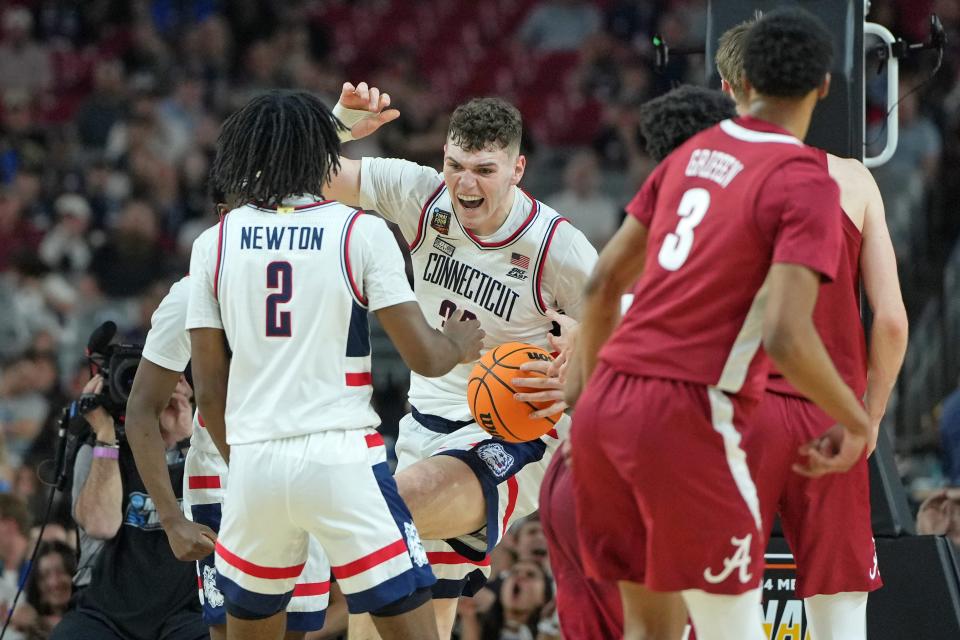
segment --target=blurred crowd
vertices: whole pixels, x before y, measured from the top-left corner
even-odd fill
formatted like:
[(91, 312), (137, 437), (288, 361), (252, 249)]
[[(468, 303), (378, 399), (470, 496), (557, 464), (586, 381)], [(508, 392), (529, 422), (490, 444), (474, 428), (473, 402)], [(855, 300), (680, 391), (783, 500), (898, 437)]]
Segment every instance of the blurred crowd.
[[(477, 14), (456, 42), (417, 42), (417, 31), (405, 41), (402, 25), (388, 31), (399, 39), (389, 55), (371, 56), (365, 40), (382, 37), (356, 15), (387, 16), (401, 3), (389, 0), (86, 0), (0, 1), (0, 555), (0, 608), (17, 586), (44, 504), (60, 408), (80, 391), (89, 375), (82, 351), (91, 331), (107, 318), (118, 322), (124, 342), (142, 342), (152, 313), (171, 283), (186, 273), (192, 240), (216, 220), (205, 182), (222, 118), (257, 92), (278, 86), (313, 90), (333, 105), (343, 81), (369, 80), (391, 93), (403, 116), (372, 139), (350, 144), (347, 155), (392, 155), (439, 167), (449, 109), (473, 92), (497, 92), (515, 101), (525, 115), (529, 164), (524, 188), (568, 216), (600, 248), (620, 224), (623, 206), (652, 168), (638, 133), (637, 106), (678, 82), (704, 83), (704, 56), (674, 54), (665, 67), (655, 68), (654, 34), (669, 42), (674, 51), (702, 47), (706, 32), (706, 0), (503, 0), (470, 8)], [(943, 19), (951, 44), (939, 73), (929, 80), (936, 56), (927, 54), (903, 63), (899, 152), (876, 176), (883, 191), (911, 314), (919, 314), (929, 294), (943, 288), (943, 271), (960, 230), (955, 203), (960, 201), (960, 4), (954, 0), (873, 0), (871, 18), (911, 41), (924, 41), (933, 10)], [(538, 522), (522, 525), (495, 556), (497, 578), (478, 597), (462, 602), (460, 638), (503, 639), (549, 637), (554, 623), (549, 565)], [(16, 623), (39, 639), (56, 622), (70, 593), (62, 577), (73, 572), (69, 511), (60, 507), (26, 589), (28, 605)], [(377, 395), (387, 432), (395, 431), (406, 391), (402, 373), (381, 347)], [(868, 70), (869, 143), (882, 144), (885, 87), (873, 68)], [(457, 2), (423, 0), (409, 4), (416, 15), (456, 20)], [(449, 55), (423, 65), (423, 52), (435, 46)], [(936, 428), (923, 440), (937, 443)]]

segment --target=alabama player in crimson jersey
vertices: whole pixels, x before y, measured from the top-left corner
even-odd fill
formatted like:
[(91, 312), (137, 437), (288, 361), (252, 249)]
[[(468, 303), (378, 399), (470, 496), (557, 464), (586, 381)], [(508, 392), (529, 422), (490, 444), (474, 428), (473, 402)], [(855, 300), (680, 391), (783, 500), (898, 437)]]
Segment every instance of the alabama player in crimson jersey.
[[(486, 334), (484, 350), (513, 340), (548, 347), (546, 333), (554, 324), (548, 313), (559, 309), (579, 320), (585, 283), (597, 257), (587, 238), (558, 213), (519, 189), (526, 158), (520, 153), (521, 117), (515, 106), (496, 98), (479, 98), (459, 106), (451, 116), (442, 172), (400, 159), (366, 158), (358, 161), (341, 158), (341, 168), (324, 192), (340, 201), (370, 209), (397, 223), (410, 247), (416, 297), (426, 317), (439, 327), (454, 308), (479, 318)], [(472, 364), (458, 367), (442, 378), (428, 379), (412, 373), (409, 399), (412, 410), (399, 424), (397, 483), (402, 497), (410, 506), (438, 581), (432, 590), (441, 638), (450, 637), (459, 595), (476, 591), (490, 574), (489, 554), (510, 523), (537, 510), (540, 485), (547, 465), (570, 421), (559, 402), (539, 413), (556, 421), (556, 428), (538, 440), (514, 444), (492, 438), (472, 420), (465, 391)], [(358, 138), (398, 115), (385, 95), (363, 83), (345, 85), (337, 110)], [(352, 638), (373, 637), (362, 621), (353, 619), (350, 628)]]
[[(591, 376), (579, 399), (572, 434), (572, 457), (578, 526), (588, 575), (620, 582), (627, 638), (678, 638), (677, 614), (685, 602), (701, 640), (761, 640), (764, 636), (758, 601), (763, 568), (762, 529), (757, 493), (742, 446), (743, 431), (753, 426), (749, 415), (762, 395), (769, 367), (760, 344), (792, 383), (845, 427), (836, 452), (809, 451), (808, 472), (818, 474), (848, 470), (862, 455), (869, 429), (869, 417), (832, 363), (811, 321), (820, 281), (836, 278), (842, 240), (839, 192), (814, 151), (803, 144), (816, 103), (827, 94), (833, 43), (821, 22), (803, 10), (780, 10), (767, 15), (751, 30), (746, 48), (746, 86), (750, 103), (749, 116), (726, 121), (690, 139), (660, 164), (628, 207), (629, 217), (603, 252), (590, 282), (578, 350), (580, 375)], [(635, 300), (617, 328), (620, 296), (633, 284)]]
[[(562, 456), (556, 456), (549, 466), (542, 485), (540, 499), (540, 517), (548, 543), (550, 562), (557, 585), (557, 607), (563, 632), (570, 638), (614, 638), (623, 636), (623, 618), (619, 592), (614, 582), (591, 579), (585, 575), (576, 525), (572, 480), (568, 465)], [(658, 162), (693, 135), (728, 118), (735, 116), (734, 103), (720, 92), (693, 86), (684, 86), (646, 103), (640, 109), (640, 127), (648, 155)], [(565, 358), (560, 357), (548, 366), (524, 365), (526, 369), (541, 370), (559, 383), (560, 373), (558, 366)], [(556, 397), (546, 391), (528, 396), (533, 400), (550, 400)], [(562, 345), (563, 353), (567, 354), (571, 346), (567, 343)], [(572, 336), (575, 330), (565, 332)]]
[[(866, 640), (866, 594), (882, 586), (871, 530), (868, 466), (864, 457), (848, 473), (812, 480), (790, 471), (799, 446), (826, 433), (834, 422), (774, 370), (753, 421), (762, 428), (751, 429), (744, 444), (757, 481), (766, 540), (776, 511), (780, 512), (782, 526), (797, 561), (796, 594), (804, 599), (812, 636), (820, 640)], [(885, 407), (903, 361), (907, 343), (907, 318), (899, 285), (895, 255), (885, 220), (883, 203), (876, 183), (861, 162), (822, 153), (820, 157), (839, 186), (843, 211), (844, 249), (837, 281), (822, 286), (814, 312), (814, 323), (842, 377), (865, 402), (872, 423), (867, 453), (874, 449)], [(744, 46), (752, 21), (734, 27), (720, 37), (716, 58), (724, 90), (738, 102), (738, 110), (745, 113), (749, 107), (742, 83)], [(860, 277), (873, 317), (868, 356), (859, 305)]]

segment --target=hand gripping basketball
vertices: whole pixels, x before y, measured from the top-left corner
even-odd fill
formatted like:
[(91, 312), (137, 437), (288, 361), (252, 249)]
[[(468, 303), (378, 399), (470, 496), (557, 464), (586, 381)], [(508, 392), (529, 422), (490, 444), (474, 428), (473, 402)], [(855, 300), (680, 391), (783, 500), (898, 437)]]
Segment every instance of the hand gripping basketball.
[(534, 402), (518, 400), (514, 396), (519, 390), (532, 388), (514, 384), (514, 379), (527, 378), (543, 378), (543, 373), (520, 369), (524, 363), (536, 361), (551, 362), (552, 358), (544, 349), (527, 344), (514, 342), (501, 345), (486, 353), (477, 364), (469, 377), (467, 389), (469, 407), (474, 418), (481, 427), (493, 436), (511, 442), (525, 442), (539, 438), (553, 429), (559, 416), (532, 417), (530, 413), (551, 407), (551, 402)]

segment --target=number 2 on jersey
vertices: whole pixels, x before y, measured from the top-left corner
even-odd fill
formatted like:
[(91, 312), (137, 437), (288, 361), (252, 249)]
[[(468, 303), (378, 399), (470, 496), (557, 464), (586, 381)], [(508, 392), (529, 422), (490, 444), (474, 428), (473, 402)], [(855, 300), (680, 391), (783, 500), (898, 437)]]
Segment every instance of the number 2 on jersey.
[(694, 230), (703, 220), (710, 205), (710, 193), (704, 188), (693, 188), (683, 194), (677, 213), (680, 219), (674, 232), (669, 234), (665, 237), (658, 256), (658, 261), (663, 268), (669, 271), (676, 271), (685, 263), (688, 258), (693, 245), (694, 237)]
[(278, 293), (272, 293), (266, 297), (266, 336), (271, 337), (288, 337), (292, 336), (291, 323), (291, 313), (287, 311), (278, 311), (278, 305), (290, 302), (292, 295), (292, 265), (287, 262), (276, 261), (268, 264), (266, 272), (268, 289), (279, 289)]

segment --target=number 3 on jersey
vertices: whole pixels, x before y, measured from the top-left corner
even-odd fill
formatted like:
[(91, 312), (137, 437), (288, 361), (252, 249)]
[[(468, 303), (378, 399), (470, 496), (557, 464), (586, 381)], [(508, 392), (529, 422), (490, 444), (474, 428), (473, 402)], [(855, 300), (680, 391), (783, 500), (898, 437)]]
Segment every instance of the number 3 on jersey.
[(287, 311), (278, 311), (278, 305), (290, 302), (292, 295), (292, 265), (287, 262), (274, 261), (267, 265), (266, 275), (267, 283), (267, 289), (279, 289), (278, 293), (272, 293), (266, 297), (266, 337), (288, 337), (292, 336), (291, 321), (291, 313)]
[(694, 237), (694, 230), (704, 219), (710, 204), (710, 193), (704, 188), (695, 188), (687, 191), (683, 194), (677, 213), (680, 219), (674, 232), (667, 235), (664, 240), (658, 255), (659, 264), (668, 271), (676, 271), (685, 263), (688, 258), (693, 245)]

